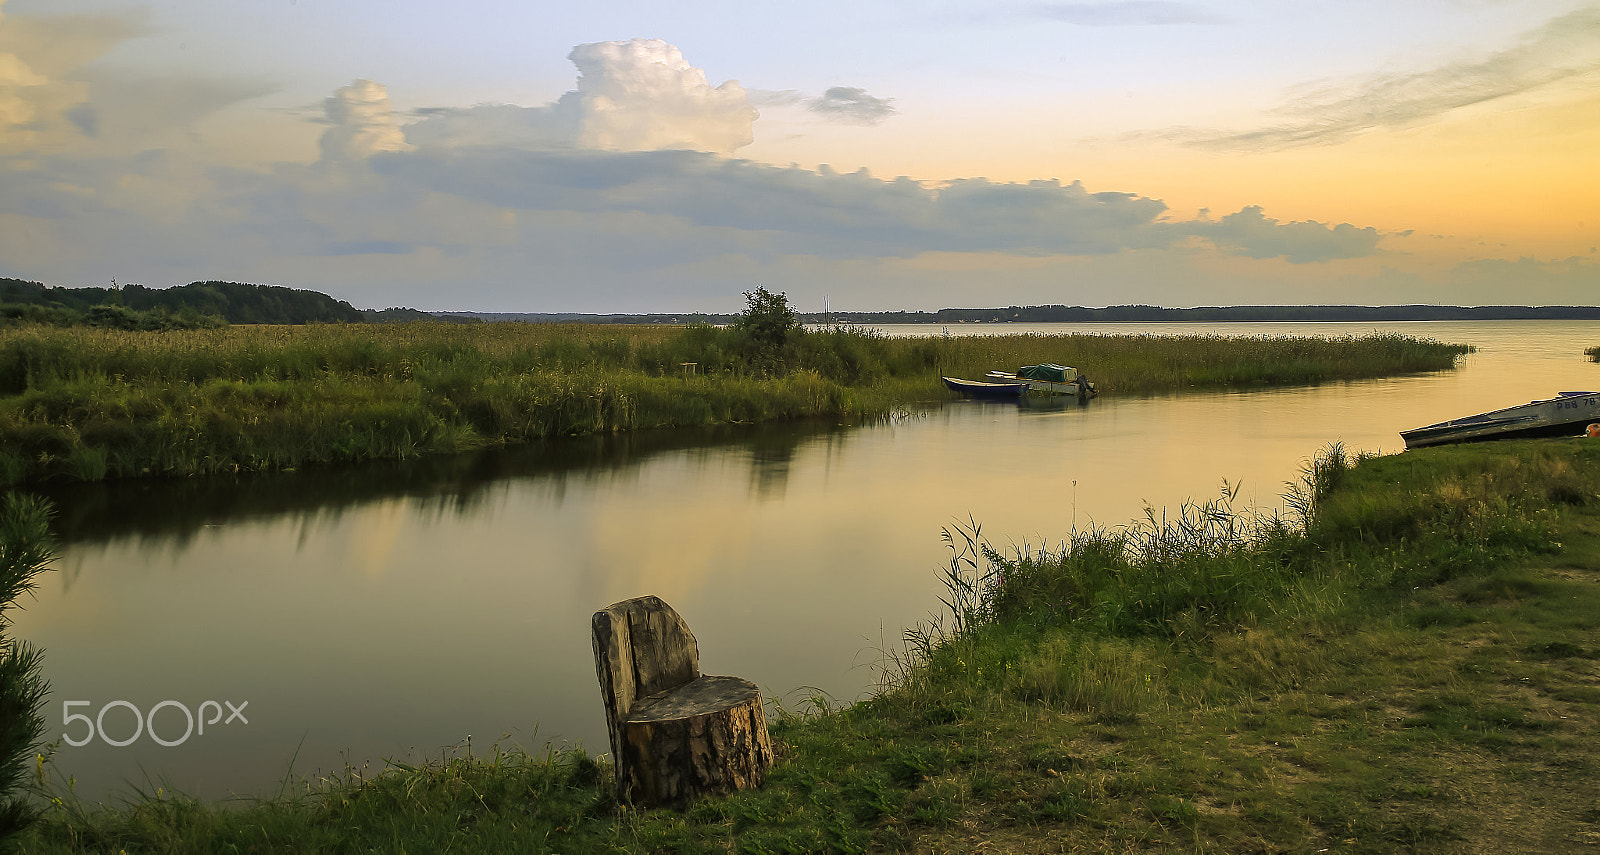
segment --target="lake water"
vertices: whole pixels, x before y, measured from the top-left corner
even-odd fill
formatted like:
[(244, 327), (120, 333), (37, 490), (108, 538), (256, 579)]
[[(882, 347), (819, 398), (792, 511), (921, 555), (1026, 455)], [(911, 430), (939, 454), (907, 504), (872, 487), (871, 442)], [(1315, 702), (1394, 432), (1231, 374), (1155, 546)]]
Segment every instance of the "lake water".
[[(94, 721), (104, 730), (83, 746), (61, 745), (55, 766), (88, 799), (103, 799), (160, 786), (204, 797), (274, 793), (285, 777), (414, 760), (500, 741), (538, 751), (548, 741), (605, 753), (607, 745), (589, 639), (589, 615), (612, 601), (654, 593), (678, 608), (699, 638), (703, 671), (743, 676), (791, 707), (818, 693), (845, 703), (873, 690), (882, 650), (897, 648), (901, 630), (940, 610), (941, 530), (971, 518), (995, 544), (1057, 542), (1076, 524), (1122, 524), (1158, 507), (1215, 496), (1225, 480), (1242, 485), (1241, 501), (1270, 509), (1306, 459), (1333, 441), (1353, 450), (1399, 452), (1399, 430), (1577, 389), (1600, 389), (1600, 368), (1581, 353), (1600, 342), (1600, 321), (1447, 323), (1010, 325), (952, 328), (951, 333), (1062, 332), (1253, 335), (1358, 335), (1378, 329), (1477, 345), (1454, 372), (1279, 390), (1113, 398), (1053, 409), (963, 401), (868, 426), (782, 425), (736, 430), (591, 438), (456, 458), (254, 478), (105, 485), (58, 492), (62, 557), (16, 620), (16, 633), (46, 650), (48, 735), (83, 740)], [(941, 334), (940, 327), (884, 327), (893, 335)], [(184, 738), (190, 715), (215, 723)], [(120, 746), (136, 734), (135, 710), (155, 728)]]

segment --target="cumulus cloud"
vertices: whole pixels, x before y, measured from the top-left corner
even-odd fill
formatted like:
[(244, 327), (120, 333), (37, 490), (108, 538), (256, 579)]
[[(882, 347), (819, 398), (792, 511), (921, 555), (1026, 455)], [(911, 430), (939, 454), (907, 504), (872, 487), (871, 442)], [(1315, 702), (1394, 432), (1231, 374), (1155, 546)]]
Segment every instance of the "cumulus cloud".
[(1552, 20), (1524, 35), (1516, 47), (1483, 57), (1450, 63), (1436, 68), (1408, 73), (1374, 75), (1354, 80), (1325, 82), (1311, 87), (1273, 111), (1283, 119), (1265, 127), (1236, 133), (1178, 131), (1170, 134), (1198, 147), (1218, 149), (1271, 150), (1307, 145), (1337, 143), (1374, 129), (1410, 127), (1457, 109), (1551, 85), (1575, 81), (1600, 70), (1600, 6), (1590, 6)]
[(636, 39), (626, 42), (604, 42), (577, 46), (569, 56), (580, 71), (577, 90), (562, 97), (578, 114), (580, 141), (587, 146), (626, 151), (686, 149), (729, 153), (753, 141), (752, 124), (758, 116), (737, 80), (711, 87), (703, 70), (689, 66), (677, 48), (657, 39)]
[(460, 109), (436, 108), (423, 112), (420, 120), (405, 129), (408, 141), (430, 147), (497, 145), (531, 149), (570, 147), (619, 151), (690, 150), (729, 154), (753, 141), (753, 123), (759, 115), (739, 83), (731, 80), (713, 87), (702, 70), (688, 64), (677, 47), (653, 38), (579, 45), (568, 55), (580, 71), (576, 89), (566, 93), (556, 102), (545, 106), (483, 105)]
[(359, 79), (339, 89), (324, 101), (326, 120), (331, 126), (321, 137), (320, 144), (323, 159), (330, 161), (356, 160), (381, 152), (404, 151), (409, 147), (395, 117), (386, 87), (369, 79)]
[(1041, 17), (1081, 26), (1135, 26), (1221, 23), (1225, 20), (1196, 4), (1159, 0), (1127, 0), (1123, 2), (1073, 3), (1053, 3), (1036, 5), (1032, 11)]

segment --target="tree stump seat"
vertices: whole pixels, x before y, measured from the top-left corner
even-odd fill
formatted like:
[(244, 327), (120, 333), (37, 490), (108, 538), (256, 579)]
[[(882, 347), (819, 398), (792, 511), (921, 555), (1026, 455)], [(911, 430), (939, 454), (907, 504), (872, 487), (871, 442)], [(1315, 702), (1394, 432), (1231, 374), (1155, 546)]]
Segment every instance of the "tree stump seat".
[(699, 674), (697, 642), (680, 615), (657, 597), (643, 597), (618, 603), (596, 612), (592, 620), (596, 667), (605, 706), (619, 800), (627, 804), (683, 806), (698, 797), (759, 786), (773, 758), (758, 686), (742, 678)]

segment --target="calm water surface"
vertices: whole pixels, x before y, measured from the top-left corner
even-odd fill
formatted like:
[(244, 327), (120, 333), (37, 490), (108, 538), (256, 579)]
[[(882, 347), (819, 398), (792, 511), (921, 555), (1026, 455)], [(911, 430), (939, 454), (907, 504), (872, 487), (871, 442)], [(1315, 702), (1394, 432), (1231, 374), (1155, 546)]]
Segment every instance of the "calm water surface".
[[(965, 402), (866, 427), (801, 426), (596, 438), (458, 458), (232, 481), (205, 479), (78, 489), (58, 494), (63, 557), (17, 620), (16, 633), (46, 649), (48, 733), (82, 739), (87, 726), (66, 712), (97, 718), (114, 742), (135, 734), (133, 708), (151, 715), (157, 736), (175, 743), (205, 700), (242, 714), (168, 748), (143, 735), (127, 745), (61, 746), (55, 768), (91, 800), (162, 786), (205, 797), (275, 793), (283, 778), (436, 756), (471, 739), (475, 753), (497, 740), (537, 750), (548, 741), (607, 751), (588, 633), (589, 614), (614, 600), (654, 593), (676, 606), (699, 637), (703, 670), (746, 677), (791, 706), (817, 693), (846, 702), (873, 690), (881, 649), (896, 647), (901, 630), (938, 610), (941, 529), (972, 518), (995, 544), (1056, 542), (1077, 523), (1121, 524), (1155, 507), (1216, 495), (1224, 480), (1243, 484), (1241, 500), (1272, 509), (1304, 460), (1333, 441), (1358, 451), (1399, 452), (1399, 430), (1571, 390), (1600, 388), (1600, 368), (1581, 355), (1600, 341), (1600, 322), (1474, 322), (1470, 323), (1009, 325), (953, 328), (952, 333), (1039, 332), (1340, 336), (1383, 329), (1479, 346), (1455, 372), (1271, 391), (1109, 399), (1054, 410)], [(894, 335), (940, 334), (940, 327), (885, 327)]]

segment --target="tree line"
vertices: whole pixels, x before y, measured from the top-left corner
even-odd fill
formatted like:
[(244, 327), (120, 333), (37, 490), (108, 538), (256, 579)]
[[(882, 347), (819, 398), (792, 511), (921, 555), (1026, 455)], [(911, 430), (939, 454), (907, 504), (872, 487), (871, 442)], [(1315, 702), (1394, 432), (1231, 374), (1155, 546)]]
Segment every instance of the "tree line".
[(109, 287), (70, 288), (0, 277), (0, 318), (12, 321), (45, 323), (55, 325), (85, 325), (125, 329), (188, 329), (234, 324), (364, 323), (369, 318), (348, 303), (319, 292), (277, 286), (215, 281), (197, 282), (160, 290), (137, 284)]
[[(426, 312), (408, 308), (360, 309), (321, 292), (280, 286), (210, 281), (159, 289), (131, 283), (122, 286), (70, 288), (0, 277), (0, 321), (138, 329), (196, 328), (232, 324), (380, 323), (431, 320), (458, 322), (494, 321), (677, 324), (737, 324), (742, 315), (709, 313), (637, 314)], [(1143, 305), (1097, 307), (1041, 305), (985, 308), (947, 308), (934, 311), (867, 311), (795, 312), (796, 319), (805, 324), (1110, 323), (1124, 322), (1321, 322), (1600, 319), (1600, 307), (1588, 306), (1290, 305), (1171, 308)]]
[(801, 313), (802, 321), (809, 323), (940, 324), (963, 323), (1012, 323), (1211, 322), (1317, 322), (1508, 320), (1600, 320), (1600, 306), (1485, 306), (1393, 305), (1389, 306), (1319, 305), (1240, 306), (1169, 308), (1145, 305), (1127, 305), (1098, 308), (1058, 305), (1000, 307), (996, 308), (948, 308), (930, 312), (913, 311)]

